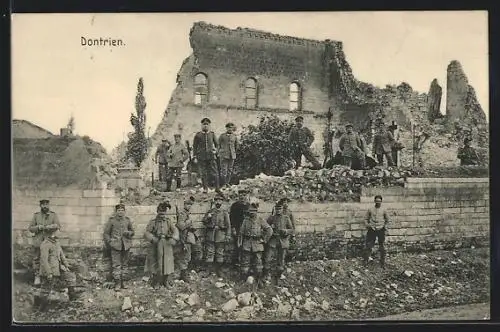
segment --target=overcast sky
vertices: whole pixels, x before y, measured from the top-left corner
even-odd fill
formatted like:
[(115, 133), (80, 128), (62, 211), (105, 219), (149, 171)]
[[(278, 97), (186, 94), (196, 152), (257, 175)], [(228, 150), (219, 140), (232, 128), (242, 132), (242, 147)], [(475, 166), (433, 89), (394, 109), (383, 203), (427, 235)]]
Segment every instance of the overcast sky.
[[(465, 12), (370, 12), (240, 13), (98, 14), (14, 14), (12, 20), (12, 53), (13, 118), (28, 120), (55, 133), (65, 126), (72, 113), (75, 118), (77, 134), (88, 135), (103, 144), (109, 152), (132, 128), (129, 122), (130, 113), (134, 111), (134, 102), (138, 77), (144, 77), (147, 119), (152, 134), (161, 119), (175, 85), (176, 75), (182, 62), (191, 52), (188, 35), (193, 22), (202, 21), (231, 28), (246, 27), (292, 36), (322, 40), (329, 39), (342, 41), (347, 58), (357, 79), (382, 87), (406, 81), (418, 92), (427, 92), (432, 79), (436, 78), (446, 92), (446, 67), (452, 59), (460, 61), (471, 85), (475, 88), (483, 109), (488, 113), (488, 40), (487, 11)], [(81, 47), (81, 36), (93, 38), (103, 37), (120, 38), (126, 43), (124, 47)], [(446, 109), (443, 95), (442, 110)]]

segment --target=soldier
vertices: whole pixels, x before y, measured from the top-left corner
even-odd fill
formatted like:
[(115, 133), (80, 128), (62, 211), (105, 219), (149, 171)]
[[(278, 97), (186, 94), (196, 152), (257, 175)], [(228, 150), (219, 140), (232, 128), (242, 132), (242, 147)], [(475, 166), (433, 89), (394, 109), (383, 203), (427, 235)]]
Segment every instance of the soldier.
[(222, 133), (219, 138), (219, 154), (221, 170), (221, 185), (229, 187), (231, 178), (233, 172), (234, 162), (236, 158), (236, 152), (238, 148), (238, 138), (234, 133), (235, 129), (235, 125), (232, 123), (226, 123), (226, 133)]
[(296, 169), (300, 167), (301, 163), (302, 155), (309, 161), (313, 164), (313, 169), (321, 169), (321, 165), (315, 157), (311, 151), (310, 147), (314, 140), (314, 136), (308, 128), (303, 126), (303, 116), (298, 116), (295, 120), (296, 126), (291, 129), (288, 140), (289, 143), (293, 152), (293, 158), (296, 164), (295, 167)]
[(41, 294), (43, 298), (47, 297), (52, 289), (57, 288), (68, 288), (68, 294), (70, 301), (80, 300), (79, 299), (80, 292), (76, 291), (76, 276), (74, 272), (70, 271), (70, 265), (62, 249), (58, 240), (58, 230), (46, 237), (40, 246), (40, 250), (41, 254), (40, 259), (40, 273), (42, 284), (42, 290)]
[(219, 176), (217, 163), (218, 143), (214, 132), (209, 130), (210, 123), (211, 123), (210, 119), (206, 118), (201, 120), (202, 126), (202, 130), (197, 133), (194, 138), (193, 143), (194, 162), (199, 164), (199, 171), (202, 181), (203, 189), (206, 194), (208, 191), (209, 178), (213, 178), (215, 182), (215, 187), (217, 192), (220, 193)]
[(259, 204), (257, 200), (251, 200), (249, 206), (248, 213), (241, 226), (238, 240), (241, 248), (242, 248), (241, 267), (241, 276), (244, 281), (249, 275), (251, 262), (253, 262), (253, 271), (258, 282), (261, 285), (263, 268), (262, 256), (264, 251), (264, 244), (268, 242), (273, 233), (271, 226), (268, 223), (258, 216), (258, 208)]
[(172, 275), (174, 272), (174, 257), (173, 248), (179, 240), (179, 231), (172, 219), (167, 216), (167, 210), (172, 208), (169, 202), (161, 202), (157, 208), (157, 216), (148, 223), (144, 236), (146, 240), (151, 243), (151, 249), (149, 252), (149, 256), (146, 262), (146, 271), (152, 272), (152, 276), (151, 280), (152, 286), (156, 287), (158, 284), (167, 287), (172, 287)]
[(40, 202), (41, 211), (34, 213), (33, 218), (30, 224), (29, 229), (30, 233), (34, 233), (33, 238), (32, 246), (34, 278), (34, 284), (39, 286), (40, 282), (40, 245), (47, 237), (60, 228), (60, 223), (57, 214), (49, 209), (49, 200), (43, 198)]
[(176, 225), (179, 230), (180, 246), (176, 248), (178, 248), (176, 257), (180, 271), (180, 279), (184, 281), (184, 282), (188, 282), (188, 273), (187, 269), (191, 260), (192, 248), (190, 247), (196, 243), (196, 237), (195, 232), (192, 221), (190, 218), (190, 210), (195, 201), (194, 197), (190, 196), (189, 199), (184, 200), (183, 207), (182, 211), (176, 211), (177, 217), (177, 223)]
[(279, 202), (274, 209), (274, 213), (267, 219), (267, 223), (272, 226), (272, 235), (266, 247), (264, 264), (265, 263), (264, 273), (266, 278), (270, 272), (273, 276), (274, 284), (278, 284), (279, 276), (283, 273), (285, 265), (285, 259), (287, 255), (287, 251), (289, 248), (289, 238), (294, 232), (294, 227), (288, 215), (283, 214), (283, 207)]
[(181, 141), (181, 134), (177, 133), (174, 136), (174, 144), (169, 148), (167, 157), (168, 162), (169, 170), (167, 181), (167, 192), (171, 191), (171, 186), (175, 173), (176, 185), (176, 190), (179, 191), (181, 186), (181, 173), (184, 166), (184, 163), (189, 157), (188, 151), (184, 145)]
[(205, 261), (210, 272), (215, 257), (215, 271), (218, 276), (220, 276), (222, 264), (224, 263), (224, 251), (226, 243), (230, 243), (231, 239), (231, 227), (228, 212), (221, 208), (222, 206), (222, 197), (218, 194), (213, 201), (215, 207), (213, 207), (204, 215), (203, 222), (205, 226)]
[(468, 137), (464, 139), (464, 146), (460, 148), (459, 148), (457, 156), (458, 159), (460, 159), (460, 164), (461, 166), (470, 165), (478, 165), (479, 163), (479, 157), (477, 153), (474, 148), (472, 148), (470, 144), (472, 140), (472, 139)]
[(394, 164), (392, 156), (392, 149), (394, 145), (395, 140), (391, 132), (387, 130), (384, 123), (380, 121), (377, 124), (376, 130), (373, 141), (373, 155), (376, 156), (379, 165), (383, 165), (384, 155), (386, 158), (388, 166), (393, 166)]
[(168, 170), (168, 151), (170, 147), (170, 141), (169, 143), (167, 139), (162, 139), (162, 142), (157, 149), (155, 156), (155, 160), (159, 165), (159, 181), (165, 181), (167, 180)]
[(364, 256), (364, 263), (367, 264), (373, 248), (375, 244), (375, 240), (379, 239), (378, 240), (380, 255), (380, 263), (382, 268), (385, 268), (385, 249), (384, 245), (387, 225), (389, 223), (389, 219), (387, 211), (381, 207), (382, 201), (382, 196), (376, 195), (374, 199), (375, 206), (367, 211), (365, 222), (366, 227), (367, 227), (366, 244)]
[(346, 131), (341, 137), (339, 143), (339, 148), (342, 153), (343, 163), (346, 166), (352, 168), (354, 159), (358, 158), (360, 160), (361, 168), (364, 168), (365, 147), (361, 138), (358, 134), (353, 131), (353, 125), (349, 123), (345, 125)]
[(120, 288), (125, 289), (127, 288), (123, 279), (127, 272), (128, 260), (133, 236), (135, 234), (131, 219), (125, 215), (125, 208), (124, 204), (119, 204), (115, 206), (115, 214), (110, 217), (104, 229), (104, 241), (111, 250), (111, 255), (112, 273), (115, 285), (114, 290), (119, 292)]
[(239, 264), (240, 260), (240, 254), (241, 252), (238, 246), (238, 236), (240, 229), (242, 223), (248, 211), (249, 204), (248, 201), (248, 191), (243, 189), (238, 189), (238, 200), (231, 205), (229, 215), (230, 220), (231, 224), (231, 228), (233, 239), (232, 264)]

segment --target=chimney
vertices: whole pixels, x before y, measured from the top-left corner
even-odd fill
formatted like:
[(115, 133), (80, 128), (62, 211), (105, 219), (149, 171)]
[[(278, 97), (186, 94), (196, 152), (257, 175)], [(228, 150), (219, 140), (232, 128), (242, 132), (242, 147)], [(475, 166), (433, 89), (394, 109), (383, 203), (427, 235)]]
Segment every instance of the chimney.
[(61, 128), (60, 131), (60, 136), (62, 137), (66, 137), (71, 135), (69, 134), (71, 134), (69, 129), (67, 128)]

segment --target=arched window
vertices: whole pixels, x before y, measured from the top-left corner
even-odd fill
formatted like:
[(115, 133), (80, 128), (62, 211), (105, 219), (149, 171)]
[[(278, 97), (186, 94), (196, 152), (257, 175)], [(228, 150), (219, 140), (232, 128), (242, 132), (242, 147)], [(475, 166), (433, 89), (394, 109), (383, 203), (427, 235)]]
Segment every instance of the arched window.
[(292, 82), (290, 85), (290, 109), (291, 111), (300, 110), (300, 86), (297, 82)]
[(208, 99), (208, 80), (207, 76), (203, 73), (199, 73), (195, 75), (194, 80), (194, 90), (195, 94), (194, 96), (195, 98), (194, 103), (197, 105), (203, 105), (207, 103)]
[(257, 83), (256, 79), (252, 78), (248, 78), (245, 83), (245, 105), (247, 109), (255, 109), (257, 105)]

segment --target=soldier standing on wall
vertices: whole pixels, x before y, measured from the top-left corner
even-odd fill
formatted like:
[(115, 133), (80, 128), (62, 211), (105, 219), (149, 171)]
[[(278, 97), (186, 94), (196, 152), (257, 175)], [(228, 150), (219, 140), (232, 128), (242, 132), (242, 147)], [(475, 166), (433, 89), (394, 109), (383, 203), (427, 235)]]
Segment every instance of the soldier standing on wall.
[(207, 265), (207, 269), (210, 271), (215, 262), (215, 272), (220, 277), (222, 264), (224, 263), (224, 252), (226, 244), (231, 242), (231, 227), (228, 212), (222, 208), (222, 197), (218, 194), (213, 201), (215, 207), (212, 207), (205, 215), (202, 221), (205, 226), (205, 261)]
[(361, 168), (365, 167), (364, 163), (365, 159), (365, 147), (361, 138), (358, 134), (353, 131), (353, 125), (349, 123), (345, 125), (346, 131), (341, 137), (339, 143), (339, 148), (342, 153), (343, 165), (347, 166), (352, 169), (354, 159), (359, 159)]
[(188, 273), (187, 269), (191, 261), (192, 249), (191, 245), (196, 244), (196, 238), (194, 231), (192, 220), (190, 218), (190, 210), (195, 201), (194, 197), (191, 196), (183, 202), (184, 208), (180, 211), (176, 211), (177, 217), (177, 221), (176, 225), (179, 230), (180, 246), (177, 247), (177, 253), (176, 257), (180, 271), (180, 279), (184, 281), (184, 282), (188, 282)]
[(49, 209), (49, 200), (43, 199), (39, 201), (41, 210), (42, 211), (34, 213), (32, 220), (29, 227), (29, 232), (34, 233), (33, 237), (32, 248), (34, 277), (34, 285), (40, 285), (40, 244), (50, 235), (60, 229), (60, 223), (57, 214)]
[(109, 218), (104, 230), (104, 240), (111, 250), (112, 273), (115, 284), (114, 288), (116, 292), (123, 288), (127, 288), (124, 283), (124, 276), (126, 275), (129, 257), (129, 254), (132, 243), (132, 239), (135, 233), (132, 223), (129, 217), (125, 216), (125, 208), (124, 204), (119, 204), (115, 206), (115, 214)]
[(283, 207), (279, 202), (274, 209), (274, 213), (267, 219), (267, 223), (272, 227), (273, 231), (270, 239), (266, 246), (264, 265), (264, 278), (270, 273), (273, 275), (273, 281), (277, 286), (279, 278), (283, 272), (285, 267), (285, 259), (287, 255), (287, 251), (289, 248), (289, 238), (294, 232), (294, 227), (288, 215), (283, 214)]
[(146, 261), (146, 272), (152, 272), (151, 284), (155, 288), (158, 284), (167, 287), (172, 287), (172, 277), (175, 267), (173, 248), (179, 240), (179, 231), (172, 219), (167, 216), (167, 210), (172, 208), (169, 202), (161, 202), (157, 208), (157, 216), (148, 223), (144, 236), (146, 240), (150, 242), (152, 247), (149, 252), (149, 256)]
[(248, 213), (241, 226), (239, 237), (240, 247), (242, 248), (241, 271), (241, 277), (244, 281), (249, 275), (251, 266), (257, 280), (258, 284), (261, 285), (263, 268), (262, 256), (264, 251), (264, 245), (268, 242), (274, 232), (268, 223), (258, 216), (258, 209), (259, 205), (258, 200), (250, 200)]
[(235, 125), (232, 123), (226, 123), (226, 133), (222, 133), (219, 138), (219, 154), (221, 170), (221, 185), (228, 187), (230, 186), (230, 181), (232, 176), (234, 164), (236, 157), (236, 152), (238, 148), (238, 138), (234, 133), (235, 129)]
[(170, 141), (169, 143), (167, 139), (162, 139), (162, 142), (157, 149), (155, 156), (155, 160), (159, 165), (159, 181), (165, 181), (167, 180), (168, 170), (168, 151), (170, 147)]
[(196, 134), (193, 141), (193, 146), (194, 162), (199, 164), (199, 171), (202, 181), (203, 189), (206, 194), (208, 191), (209, 178), (214, 178), (216, 191), (221, 195), (219, 180), (219, 174), (217, 162), (218, 143), (214, 132), (209, 130), (211, 121), (207, 118), (203, 118), (201, 122), (202, 126), (202, 130), (197, 133)]
[(181, 141), (181, 134), (177, 132), (174, 136), (174, 144), (170, 146), (167, 156), (169, 170), (168, 174), (167, 183), (167, 192), (171, 192), (171, 187), (175, 174), (176, 184), (176, 191), (180, 191), (181, 185), (181, 173), (184, 166), (184, 163), (189, 157), (188, 151), (184, 145)]
[(385, 155), (387, 162), (387, 166), (394, 166), (394, 164), (392, 156), (392, 152), (395, 141), (393, 136), (390, 131), (387, 130), (384, 123), (382, 121), (378, 121), (376, 125), (376, 132), (373, 141), (373, 155), (376, 156), (378, 164), (381, 166), (383, 165), (383, 159)]
[(374, 199), (375, 206), (371, 208), (367, 211), (365, 222), (366, 227), (367, 227), (366, 244), (364, 255), (364, 263), (367, 264), (372, 252), (372, 250), (375, 244), (375, 240), (379, 239), (378, 240), (380, 255), (380, 263), (382, 268), (385, 268), (385, 249), (384, 245), (386, 233), (387, 225), (389, 222), (388, 214), (385, 208), (381, 208), (382, 200), (382, 196), (376, 195)]
[(313, 169), (321, 169), (321, 165), (315, 157), (312, 152), (310, 147), (314, 140), (314, 136), (309, 128), (303, 126), (303, 122), (304, 120), (302, 116), (299, 116), (295, 118), (296, 126), (291, 129), (288, 140), (289, 143), (293, 152), (293, 158), (295, 162), (295, 168), (298, 169), (301, 165), (302, 154), (309, 161), (313, 164)]
[(232, 263), (237, 266), (240, 262), (240, 258), (241, 252), (240, 247), (238, 247), (238, 236), (240, 229), (242, 223), (248, 211), (249, 203), (248, 195), (248, 191), (241, 188), (238, 192), (238, 200), (231, 205), (229, 215), (231, 224), (231, 228), (233, 239)]

